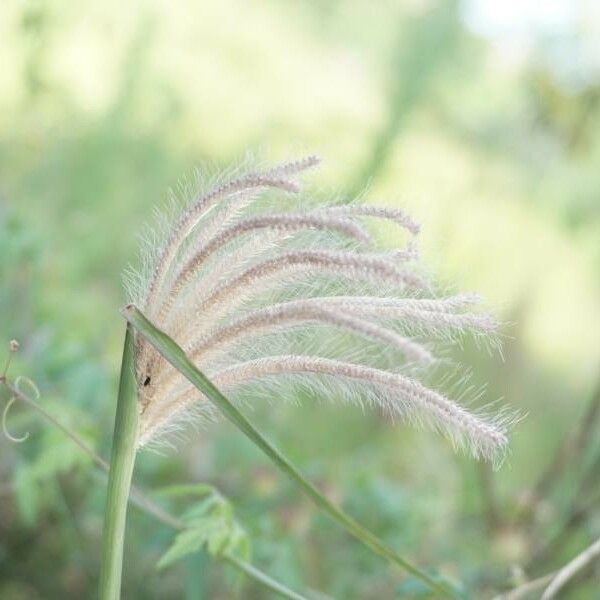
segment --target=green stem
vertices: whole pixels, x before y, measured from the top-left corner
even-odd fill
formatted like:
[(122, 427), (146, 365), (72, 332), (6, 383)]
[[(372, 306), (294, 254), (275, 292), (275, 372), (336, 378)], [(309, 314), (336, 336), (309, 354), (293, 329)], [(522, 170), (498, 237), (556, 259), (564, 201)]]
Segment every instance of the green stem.
[(109, 475), (103, 534), (102, 561), (100, 577), (100, 600), (119, 600), (120, 596), (124, 541), (127, 508), (136, 453), (136, 444), (138, 432), (138, 411), (136, 385), (134, 376), (133, 335), (132, 328), (128, 325), (125, 337), (112, 448)]
[(281, 596), (293, 600), (306, 600), (306, 598), (294, 592), (254, 567), (250, 564), (240, 559), (233, 555), (225, 553), (222, 557), (234, 566), (243, 572), (249, 577), (261, 583), (264, 587)]
[[(69, 437), (84, 453), (88, 455), (101, 470), (108, 474), (110, 465), (101, 457), (83, 440), (73, 431), (56, 419), (38, 403), (23, 393), (4, 377), (0, 377), (0, 383), (7, 387), (11, 394), (37, 412)], [(254, 566), (230, 554), (225, 554), (217, 558), (225, 560), (241, 571), (251, 579), (283, 597), (292, 600), (306, 600), (305, 597), (291, 590)], [(166, 511), (138, 488), (132, 485), (129, 502), (142, 511), (152, 516), (160, 522), (169, 527), (179, 531), (183, 530), (187, 527), (184, 522)], [(0, 488), (0, 496), (13, 491), (12, 486), (7, 486), (7, 489)]]
[(133, 305), (128, 305), (121, 311), (123, 315), (161, 354), (201, 392), (233, 423), (248, 437), (288, 476), (321, 508), (350, 533), (372, 551), (398, 565), (440, 594), (450, 597), (457, 595), (445, 582), (440, 582), (399, 555), (382, 541), (322, 495), (316, 487), (306, 479), (290, 461), (259, 432), (254, 426), (216, 387), (190, 360), (182, 349), (166, 334), (158, 329)]

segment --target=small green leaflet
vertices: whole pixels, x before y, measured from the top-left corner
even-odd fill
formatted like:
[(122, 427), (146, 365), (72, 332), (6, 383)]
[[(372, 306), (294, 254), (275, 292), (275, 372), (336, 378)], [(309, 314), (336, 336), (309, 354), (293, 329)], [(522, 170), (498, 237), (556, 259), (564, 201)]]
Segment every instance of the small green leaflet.
[(246, 532), (240, 524), (235, 520), (231, 503), (214, 488), (208, 484), (175, 486), (161, 490), (161, 494), (171, 496), (193, 495), (200, 498), (200, 502), (196, 503), (182, 515), (181, 519), (186, 525), (185, 529), (177, 534), (171, 546), (158, 562), (158, 568), (164, 568), (186, 556), (204, 549), (212, 556), (235, 555), (247, 561), (250, 557), (250, 541)]

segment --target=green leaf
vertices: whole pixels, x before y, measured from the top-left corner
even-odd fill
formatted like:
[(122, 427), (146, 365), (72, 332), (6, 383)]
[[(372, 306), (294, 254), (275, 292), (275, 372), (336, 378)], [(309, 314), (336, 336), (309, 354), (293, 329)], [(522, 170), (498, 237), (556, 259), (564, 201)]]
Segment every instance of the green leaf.
[(176, 536), (171, 546), (158, 562), (158, 568), (164, 568), (184, 557), (204, 549), (212, 556), (218, 557), (226, 553), (230, 555), (237, 555), (244, 558), (248, 558), (250, 553), (250, 545), (248, 535), (241, 525), (235, 520), (231, 503), (217, 490), (211, 486), (201, 484), (176, 486), (162, 491), (168, 495), (182, 495), (195, 494), (205, 498), (188, 509), (181, 518), (186, 525), (185, 529)]
[(158, 562), (158, 568), (164, 568), (186, 556), (204, 549), (212, 556), (221, 556), (224, 552), (235, 553), (241, 548), (244, 555), (248, 555), (248, 536), (239, 524), (230, 522), (218, 516), (213, 516), (196, 519), (189, 524), (188, 528), (178, 534), (170, 547)]
[(185, 530), (177, 535), (172, 545), (160, 559), (157, 566), (160, 568), (164, 568), (186, 556), (197, 552), (205, 546), (210, 535), (209, 527), (200, 524), (195, 527)]
[(244, 560), (249, 561), (251, 557), (251, 548), (250, 539), (246, 531), (238, 522), (234, 521), (231, 530), (227, 544), (224, 550), (224, 552), (230, 555), (236, 555)]

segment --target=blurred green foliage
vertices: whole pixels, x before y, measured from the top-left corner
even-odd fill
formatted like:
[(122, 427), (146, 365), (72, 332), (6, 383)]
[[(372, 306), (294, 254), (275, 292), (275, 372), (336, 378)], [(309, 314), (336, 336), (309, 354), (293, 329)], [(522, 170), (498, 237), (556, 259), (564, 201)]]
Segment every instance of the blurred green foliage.
[[(591, 73), (585, 85), (569, 86), (552, 71), (552, 51), (564, 41), (559, 33), (517, 61), (504, 58), (495, 44), (472, 33), (463, 20), (466, 5), (449, 2), (288, 2), (227, 0), (198, 3), (46, 2), (7, 1), (0, 8), (0, 343), (16, 337), (22, 344), (10, 373), (31, 376), (42, 392), (41, 402), (107, 456), (110, 443), (123, 323), (117, 311), (123, 299), (119, 274), (135, 256), (136, 234), (175, 184), (199, 163), (226, 164), (252, 147), (277, 160), (309, 150), (327, 159), (314, 180), (325, 189), (357, 195), (369, 184), (369, 197), (410, 209), (422, 222), (425, 259), (442, 281), (481, 291), (506, 325), (503, 360), (468, 344), (453, 356), (473, 367), (475, 385), (488, 384), (487, 399), (502, 397), (530, 415), (516, 427), (509, 462), (496, 474), (453, 452), (443, 440), (356, 410), (319, 404), (256, 406), (255, 420), (326, 492), (405, 555), (463, 582), (479, 598), (517, 583), (519, 566), (533, 577), (563, 564), (600, 534), (598, 436), (592, 436), (576, 464), (531, 509), (528, 520), (513, 524), (525, 492), (546, 468), (565, 436), (578, 427), (600, 376), (600, 74)], [(135, 478), (145, 488), (210, 481), (230, 498), (251, 539), (255, 564), (296, 589), (321, 589), (335, 597), (368, 599), (419, 596), (419, 588), (397, 571), (374, 559), (321, 515), (228, 424), (191, 434), (178, 453), (142, 454)], [(20, 446), (0, 438), (0, 598), (94, 598), (105, 482), (74, 447), (35, 415), (14, 406), (10, 416), (11, 430), (32, 432)], [(230, 568), (199, 554), (159, 572), (155, 565), (172, 542), (173, 533), (141, 513), (131, 512), (123, 594), (127, 598), (265, 598), (264, 591), (244, 581), (233, 587)], [(588, 598), (594, 589), (588, 575), (568, 590), (571, 598)], [(585, 34), (565, 27), (564, 39)]]
[(219, 556), (225, 552), (239, 555), (247, 561), (250, 557), (250, 541), (244, 529), (235, 519), (232, 504), (217, 491), (214, 487), (204, 484), (172, 486), (160, 491), (163, 495), (176, 496), (187, 496), (201, 500), (187, 508), (182, 516), (186, 529), (178, 534), (171, 546), (158, 562), (158, 568), (164, 568), (189, 555), (197, 554), (204, 549), (212, 556)]

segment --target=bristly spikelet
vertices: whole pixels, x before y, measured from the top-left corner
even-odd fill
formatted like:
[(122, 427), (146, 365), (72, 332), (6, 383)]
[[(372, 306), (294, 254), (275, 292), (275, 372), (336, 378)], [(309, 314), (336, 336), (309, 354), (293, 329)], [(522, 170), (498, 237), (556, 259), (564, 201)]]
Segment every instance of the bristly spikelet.
[[(435, 298), (427, 280), (416, 271), (418, 224), (398, 209), (355, 204), (322, 206), (301, 195), (297, 176), (319, 163), (314, 156), (261, 171), (245, 170), (206, 185), (189, 203), (180, 207), (171, 202), (171, 216), (160, 220), (156, 231), (148, 235), (142, 250), (142, 271), (127, 273), (129, 300), (179, 343), (201, 370), (237, 400), (260, 396), (282, 381), (277, 396), (293, 400), (295, 383), (320, 395), (380, 408), (391, 415), (441, 431), (457, 446), (469, 449), (474, 456), (498, 462), (506, 451), (509, 420), (504, 412), (495, 417), (472, 412), (415, 379), (425, 367), (434, 364), (434, 339), (457, 340), (465, 331), (485, 340), (493, 340), (498, 324), (491, 316), (474, 311), (480, 299), (472, 294)], [(141, 414), (140, 447), (166, 434), (191, 418), (210, 421), (216, 416), (207, 400), (146, 342), (138, 336), (135, 361)], [(396, 222), (404, 247), (394, 251), (379, 250), (365, 226), (374, 218)]]

